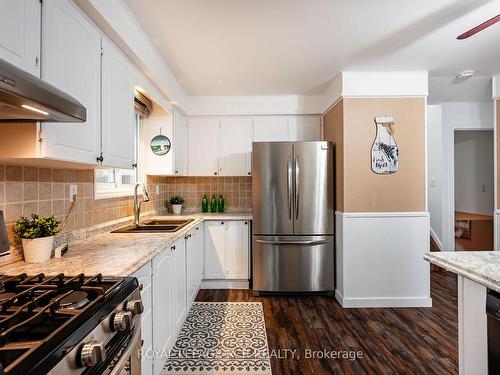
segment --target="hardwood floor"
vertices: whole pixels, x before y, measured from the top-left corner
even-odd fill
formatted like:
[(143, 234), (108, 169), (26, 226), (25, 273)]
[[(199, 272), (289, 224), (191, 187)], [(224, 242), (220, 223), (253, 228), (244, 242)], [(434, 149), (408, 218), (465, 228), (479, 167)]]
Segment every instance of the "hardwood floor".
[[(456, 276), (446, 272), (432, 272), (431, 277), (431, 292), (433, 300), (433, 308), (343, 309), (333, 297), (253, 297), (250, 290), (201, 290), (195, 301), (260, 301), (263, 305), (273, 374), (441, 374), (458, 374), (457, 289)], [(314, 351), (363, 351), (363, 357), (355, 360), (343, 359), (320, 359), (306, 358), (305, 353), (307, 349)], [(294, 359), (288, 351), (288, 358), (277, 358), (285, 356), (284, 349), (297, 350)]]

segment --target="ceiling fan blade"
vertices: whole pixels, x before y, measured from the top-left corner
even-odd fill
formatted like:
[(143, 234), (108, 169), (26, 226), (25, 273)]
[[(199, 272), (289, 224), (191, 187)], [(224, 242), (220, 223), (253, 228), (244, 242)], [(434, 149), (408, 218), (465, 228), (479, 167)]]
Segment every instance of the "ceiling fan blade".
[(496, 23), (500, 21), (500, 14), (483, 23), (477, 26), (458, 36), (457, 39), (462, 40), (468, 38), (485, 29), (486, 28), (491, 26)]

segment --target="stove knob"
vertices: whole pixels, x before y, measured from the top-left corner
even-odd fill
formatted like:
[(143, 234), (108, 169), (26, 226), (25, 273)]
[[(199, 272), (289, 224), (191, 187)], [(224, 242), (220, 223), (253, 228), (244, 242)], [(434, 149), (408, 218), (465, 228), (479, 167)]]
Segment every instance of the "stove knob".
[(83, 367), (92, 367), (101, 363), (105, 360), (106, 356), (104, 343), (95, 341), (90, 341), (82, 346), (80, 357), (80, 362)]
[(130, 311), (134, 317), (135, 316), (141, 314), (144, 310), (144, 308), (141, 300), (140, 299), (136, 300), (131, 300), (126, 303), (125, 311)]
[(130, 329), (132, 322), (132, 313), (127, 311), (120, 311), (115, 314), (113, 318), (112, 325), (112, 329), (115, 331), (124, 331)]

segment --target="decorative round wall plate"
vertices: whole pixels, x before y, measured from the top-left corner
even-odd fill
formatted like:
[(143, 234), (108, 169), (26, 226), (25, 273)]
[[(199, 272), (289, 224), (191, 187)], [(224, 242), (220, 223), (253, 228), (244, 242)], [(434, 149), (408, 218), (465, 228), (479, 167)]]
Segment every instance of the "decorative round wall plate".
[(150, 146), (152, 152), (157, 155), (164, 155), (168, 153), (170, 151), (171, 147), (171, 142), (170, 140), (167, 136), (159, 134), (161, 135), (157, 135), (151, 139)]

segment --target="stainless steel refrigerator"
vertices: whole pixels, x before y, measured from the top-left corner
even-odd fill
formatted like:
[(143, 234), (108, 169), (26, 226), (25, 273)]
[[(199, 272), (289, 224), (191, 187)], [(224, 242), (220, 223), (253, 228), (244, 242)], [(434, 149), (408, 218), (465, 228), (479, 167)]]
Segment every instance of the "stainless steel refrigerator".
[(258, 295), (262, 292), (332, 292), (334, 288), (334, 158), (332, 142), (254, 142), (252, 152), (252, 202), (253, 208), (252, 269), (254, 294)]

